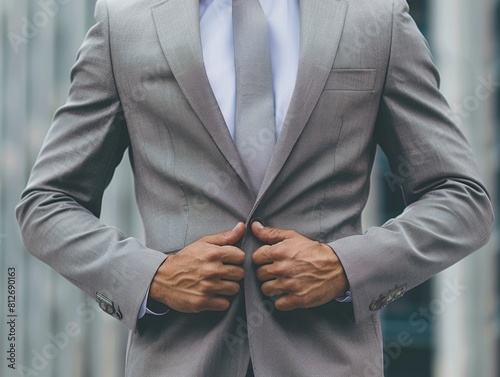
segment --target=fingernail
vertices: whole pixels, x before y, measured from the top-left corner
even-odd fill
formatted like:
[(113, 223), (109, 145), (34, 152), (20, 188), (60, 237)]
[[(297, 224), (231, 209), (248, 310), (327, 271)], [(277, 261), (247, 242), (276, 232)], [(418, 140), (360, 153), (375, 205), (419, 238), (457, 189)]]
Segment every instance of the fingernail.
[(241, 223), (240, 221), (238, 224), (237, 222), (237, 225), (233, 228), (233, 232), (234, 231), (238, 228)]
[(258, 226), (256, 227), (263, 229), (264, 227), (262, 223), (258, 221), (253, 222)]

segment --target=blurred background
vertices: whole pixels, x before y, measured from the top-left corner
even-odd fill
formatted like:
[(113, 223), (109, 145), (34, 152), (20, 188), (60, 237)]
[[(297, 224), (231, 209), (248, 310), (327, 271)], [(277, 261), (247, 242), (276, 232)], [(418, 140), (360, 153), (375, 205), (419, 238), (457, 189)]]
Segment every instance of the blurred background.
[[(69, 83), (69, 72), (85, 34), (93, 22), (94, 1), (74, 0), (0, 0), (0, 327), (0, 376), (74, 377), (123, 376), (127, 330), (119, 322), (105, 314), (76, 288), (24, 251), (13, 212), (55, 111), (65, 101)], [(499, 314), (500, 270), (497, 221), (495, 234), (486, 247), (412, 291), (383, 311), (386, 377), (500, 377), (500, 318)], [(500, 0), (409, 0), (412, 14), (428, 41), (442, 76), (442, 90), (453, 108), (457, 120), (473, 145), (482, 175), (498, 208), (500, 135), (500, 98), (498, 91), (500, 84)], [(125, 157), (105, 195), (102, 218), (133, 236), (144, 238), (133, 197), (133, 185), (128, 161)], [(372, 180), (372, 191), (364, 220), (366, 227), (381, 224), (401, 211), (403, 202), (396, 180), (406, 172), (391, 172), (383, 155), (379, 152)], [(8, 367), (8, 337), (7, 288), (9, 268), (16, 268), (16, 371)], [(359, 37), (374, 35), (377, 31), (368, 24)]]

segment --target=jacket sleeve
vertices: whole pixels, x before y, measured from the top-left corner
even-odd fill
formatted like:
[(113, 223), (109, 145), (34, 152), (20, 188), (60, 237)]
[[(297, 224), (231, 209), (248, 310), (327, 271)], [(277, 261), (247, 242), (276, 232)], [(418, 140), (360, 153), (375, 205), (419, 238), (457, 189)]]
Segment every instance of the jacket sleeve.
[(166, 257), (163, 253), (147, 248), (136, 239), (128, 237), (117, 228), (104, 224), (99, 218), (103, 193), (129, 144), (127, 129), (114, 81), (110, 52), (107, 8), (104, 0), (98, 0), (95, 15), (97, 22), (88, 33), (78, 54), (77, 62), (72, 70), (70, 93), (66, 104), (57, 111), (40, 153), (32, 171), (28, 184), (16, 209), (16, 214), (27, 250), (54, 269), (97, 301), (103, 310), (124, 322), (130, 329), (135, 330), (139, 310), (153, 276)]
[(388, 158), (393, 172), (398, 178), (407, 205), (403, 213), (382, 226), (368, 229), (363, 235), (347, 237), (330, 243), (342, 262), (350, 284), (355, 320), (361, 322), (376, 311), (403, 295), (405, 291), (420, 284), (442, 270), (450, 266), (485, 244), (491, 235), (493, 223), (493, 211), (489, 197), (479, 178), (474, 156), (468, 143), (454, 121), (451, 110), (438, 89), (439, 79), (426, 43), (409, 14), (406, 1), (394, 0), (391, 50), (376, 132), (378, 141)]

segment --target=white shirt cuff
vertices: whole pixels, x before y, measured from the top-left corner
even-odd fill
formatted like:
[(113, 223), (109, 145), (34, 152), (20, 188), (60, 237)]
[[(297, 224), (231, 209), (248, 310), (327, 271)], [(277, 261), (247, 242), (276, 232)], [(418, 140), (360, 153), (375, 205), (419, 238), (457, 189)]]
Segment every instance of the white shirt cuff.
[(143, 317), (147, 314), (154, 315), (158, 316), (165, 315), (169, 310), (160, 313), (154, 312), (147, 308), (147, 302), (149, 294), (149, 287), (148, 289), (141, 305), (138, 315), (138, 319), (144, 318)]
[(341, 296), (336, 298), (335, 300), (342, 303), (348, 303), (352, 302), (352, 299), (351, 292), (349, 289), (345, 294)]

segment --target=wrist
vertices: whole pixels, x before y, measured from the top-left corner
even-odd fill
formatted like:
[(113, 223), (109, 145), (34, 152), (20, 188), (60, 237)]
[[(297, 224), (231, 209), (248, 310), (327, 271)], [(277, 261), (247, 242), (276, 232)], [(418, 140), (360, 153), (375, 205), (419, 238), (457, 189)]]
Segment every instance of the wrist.
[(147, 300), (147, 304), (148, 308), (151, 308), (150, 305), (155, 306), (162, 303), (165, 299), (165, 294), (167, 283), (167, 277), (166, 270), (168, 267), (169, 259), (173, 256), (168, 256), (159, 267), (150, 284), (148, 294)]
[(331, 252), (334, 260), (333, 263), (334, 267), (332, 268), (337, 271), (335, 279), (335, 284), (338, 288), (339, 293), (337, 297), (344, 297), (348, 295), (350, 296), (350, 285), (345, 271), (340, 260), (335, 251), (330, 245), (326, 244), (322, 244)]
[(168, 306), (162, 303), (157, 301), (150, 296), (149, 295), (147, 299), (146, 308), (150, 310), (149, 311), (157, 313), (163, 313), (169, 310)]

